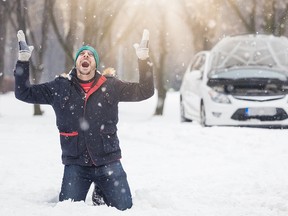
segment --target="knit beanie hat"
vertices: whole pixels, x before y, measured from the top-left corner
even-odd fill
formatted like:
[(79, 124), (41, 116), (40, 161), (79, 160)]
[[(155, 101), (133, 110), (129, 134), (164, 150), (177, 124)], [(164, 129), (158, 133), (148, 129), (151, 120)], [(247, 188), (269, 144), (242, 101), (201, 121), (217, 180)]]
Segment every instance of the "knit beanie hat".
[(96, 50), (92, 47), (88, 45), (84, 45), (86, 46), (82, 46), (81, 49), (80, 47), (75, 56), (74, 64), (76, 65), (76, 61), (80, 53), (84, 50), (88, 50), (92, 52), (93, 53), (96, 64), (96, 68), (98, 68), (99, 64), (99, 56)]

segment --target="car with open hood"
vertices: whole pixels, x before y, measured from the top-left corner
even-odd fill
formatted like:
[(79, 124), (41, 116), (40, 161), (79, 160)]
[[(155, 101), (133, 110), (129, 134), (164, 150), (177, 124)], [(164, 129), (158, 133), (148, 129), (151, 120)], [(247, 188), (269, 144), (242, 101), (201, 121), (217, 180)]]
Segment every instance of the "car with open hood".
[(223, 39), (219, 42), (209, 51), (201, 51), (194, 56), (184, 75), (180, 89), (180, 97), (181, 121), (197, 121), (204, 126), (222, 125), (239, 126), (249, 126), (288, 127), (288, 40), (285, 36), (278, 37), (270, 35), (254, 34), (256, 35), (246, 35), (230, 36)]

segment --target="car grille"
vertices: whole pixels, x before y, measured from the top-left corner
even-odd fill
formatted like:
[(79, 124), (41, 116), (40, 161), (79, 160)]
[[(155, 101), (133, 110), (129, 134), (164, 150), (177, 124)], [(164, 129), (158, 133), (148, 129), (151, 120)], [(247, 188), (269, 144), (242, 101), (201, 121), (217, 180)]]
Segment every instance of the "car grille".
[(261, 96), (263, 97), (255, 96), (257, 97), (250, 96), (246, 97), (248, 96), (238, 96), (232, 95), (234, 98), (238, 100), (251, 101), (263, 102), (277, 100), (283, 99), (285, 96), (285, 95), (269, 96)]
[(240, 121), (245, 121), (251, 119), (257, 119), (261, 121), (278, 121), (287, 119), (288, 117), (287, 113), (281, 108), (276, 108), (276, 114), (271, 116), (266, 115), (262, 115), (248, 116), (246, 112), (245, 113), (245, 108), (240, 108), (242, 109), (238, 109), (232, 116), (231, 119), (237, 120)]

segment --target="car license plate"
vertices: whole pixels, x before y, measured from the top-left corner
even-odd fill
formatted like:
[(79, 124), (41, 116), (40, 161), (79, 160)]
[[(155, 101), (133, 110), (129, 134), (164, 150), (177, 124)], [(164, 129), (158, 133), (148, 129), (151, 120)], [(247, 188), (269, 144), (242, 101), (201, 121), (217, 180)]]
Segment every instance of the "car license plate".
[(276, 108), (268, 107), (260, 107), (262, 108), (256, 107), (258, 108), (246, 108), (245, 110), (245, 114), (248, 116), (271, 116), (276, 115), (277, 111), (276, 112)]

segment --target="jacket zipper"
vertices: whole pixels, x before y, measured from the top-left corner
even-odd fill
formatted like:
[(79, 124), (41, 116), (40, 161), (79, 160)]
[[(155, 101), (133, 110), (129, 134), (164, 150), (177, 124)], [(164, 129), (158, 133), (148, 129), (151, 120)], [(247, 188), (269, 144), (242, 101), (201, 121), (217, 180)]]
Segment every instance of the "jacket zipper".
[[(91, 95), (99, 89), (102, 84), (106, 81), (106, 78), (103, 76), (101, 76), (94, 86), (86, 93), (83, 89), (84, 95), (84, 105), (83, 109), (84, 109), (83, 114), (83, 118), (85, 121), (86, 114), (86, 110), (87, 102), (90, 96)], [(93, 164), (96, 166), (96, 164), (94, 160), (92, 159), (91, 154), (87, 145), (86, 139), (84, 135), (85, 144), (87, 149), (87, 151)]]

